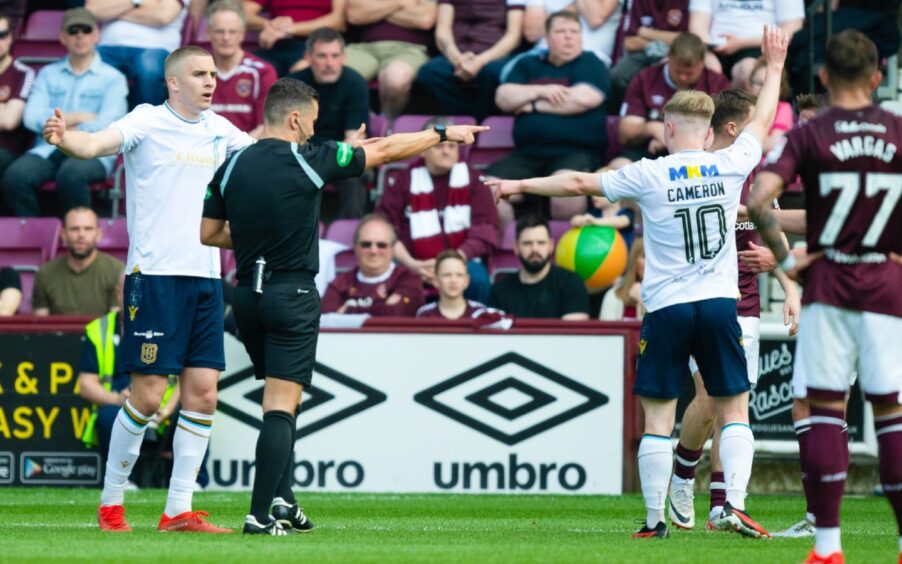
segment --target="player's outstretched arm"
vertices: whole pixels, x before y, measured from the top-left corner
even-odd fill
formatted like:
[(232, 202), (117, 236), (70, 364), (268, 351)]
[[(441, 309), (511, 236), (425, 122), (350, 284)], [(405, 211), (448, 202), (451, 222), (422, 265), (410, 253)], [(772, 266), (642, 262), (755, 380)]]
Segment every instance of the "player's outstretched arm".
[(56, 108), (53, 115), (45, 122), (43, 136), (46, 142), (57, 147), (61, 151), (71, 157), (82, 159), (89, 159), (117, 154), (122, 143), (121, 133), (116, 129), (109, 128), (93, 133), (68, 129), (63, 115), (60, 109)]
[(783, 71), (789, 41), (788, 37), (779, 27), (771, 26), (765, 26), (762, 44), (763, 55), (766, 61), (765, 81), (757, 100), (755, 117), (743, 130), (753, 134), (762, 145), (772, 125), (776, 114)]
[(765, 171), (758, 174), (752, 187), (746, 204), (748, 208), (749, 214), (764, 242), (774, 254), (779, 265), (787, 258), (789, 251), (786, 240), (779, 223), (772, 210), (772, 204), (782, 192), (783, 186), (782, 179), (774, 173)]
[[(411, 133), (399, 133), (361, 145), (366, 155), (366, 168), (373, 168), (388, 163), (406, 159), (419, 154), (441, 142), (439, 134), (432, 129)], [(476, 134), (490, 129), (486, 126), (455, 125), (446, 127), (446, 140), (460, 144), (474, 144)]]
[(484, 184), (491, 189), (496, 204), (501, 200), (520, 194), (531, 194), (543, 196), (558, 197), (603, 196), (600, 181), (600, 173), (569, 172), (552, 176), (518, 180), (489, 179)]

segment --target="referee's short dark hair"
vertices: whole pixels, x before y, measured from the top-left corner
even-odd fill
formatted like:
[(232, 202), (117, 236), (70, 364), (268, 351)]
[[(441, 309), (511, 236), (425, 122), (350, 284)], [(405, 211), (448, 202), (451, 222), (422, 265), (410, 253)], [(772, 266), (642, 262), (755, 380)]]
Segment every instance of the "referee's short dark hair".
[(289, 112), (310, 106), (314, 100), (318, 100), (318, 93), (311, 86), (294, 78), (284, 77), (274, 83), (267, 94), (264, 107), (264, 120), (266, 124), (276, 125), (280, 124)]
[(338, 41), (343, 51), (346, 44), (344, 39), (340, 32), (328, 27), (323, 27), (314, 31), (307, 37), (305, 45), (306, 51), (312, 55), (314, 46), (318, 43), (324, 43), (326, 44)]

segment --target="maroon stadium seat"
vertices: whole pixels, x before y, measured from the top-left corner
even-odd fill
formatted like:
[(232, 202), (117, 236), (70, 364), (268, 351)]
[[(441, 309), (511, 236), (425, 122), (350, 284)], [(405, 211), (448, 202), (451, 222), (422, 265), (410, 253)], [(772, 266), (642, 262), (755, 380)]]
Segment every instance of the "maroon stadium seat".
[(619, 141), (618, 129), (620, 118), (619, 116), (607, 116), (607, 128), (608, 144), (603, 158), (603, 162), (605, 165), (623, 152), (623, 148)]
[(229, 249), (220, 249), (221, 269), (221, 274), (224, 279), (232, 283), (236, 283), (237, 271), (237, 263), (234, 251)]
[(366, 137), (382, 137), (386, 135), (388, 126), (387, 118), (383, 115), (379, 114), (370, 114), (369, 119), (369, 126)]
[(23, 294), (23, 301), (18, 313), (31, 313), (31, 299), (34, 276), (39, 267), (54, 257), (62, 224), (55, 218), (41, 218), (0, 218), (0, 265), (12, 267), (18, 271), (22, 280)]
[(514, 148), (512, 132), (514, 122), (514, 118), (510, 116), (489, 116), (481, 124), (490, 127), (489, 131), (478, 134), (475, 144), (470, 153), (469, 162), (473, 167), (481, 169), (509, 154)]
[(28, 18), (21, 36), (17, 39), (13, 46), (13, 56), (25, 63), (34, 62), (45, 63), (55, 61), (65, 56), (67, 52), (64, 46), (60, 43), (59, 38), (64, 11), (50, 10), (37, 10)]
[(331, 222), (327, 228), (325, 238), (347, 246), (349, 249), (338, 253), (335, 258), (337, 272), (341, 272), (349, 270), (356, 266), (356, 259), (353, 251), (354, 243), (354, 235), (359, 221), (356, 219), (338, 219)]
[[(90, 183), (89, 187), (92, 192), (104, 192), (111, 203), (111, 217), (116, 218), (124, 214), (124, 192), (125, 182), (124, 159), (120, 154), (115, 161), (112, 175), (103, 181)], [(45, 191), (56, 191), (56, 181), (47, 181), (40, 188)]]

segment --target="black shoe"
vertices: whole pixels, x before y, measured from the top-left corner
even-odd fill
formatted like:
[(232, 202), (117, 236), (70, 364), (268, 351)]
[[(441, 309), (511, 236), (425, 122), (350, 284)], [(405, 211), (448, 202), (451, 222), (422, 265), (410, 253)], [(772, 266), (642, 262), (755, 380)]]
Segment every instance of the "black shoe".
[(310, 532), (314, 527), (313, 523), (309, 520), (301, 507), (297, 504), (288, 504), (283, 498), (274, 498), (271, 510), (274, 519), (287, 531), (302, 532)]
[(660, 522), (653, 528), (649, 528), (644, 520), (640, 520), (643, 524), (642, 528), (631, 536), (634, 538), (653, 538), (662, 539), (669, 538), (669, 532), (665, 522)]
[(243, 533), (246, 534), (267, 535), (274, 536), (285, 536), (288, 534), (277, 521), (270, 516), (270, 520), (268, 523), (264, 524), (259, 523), (255, 517), (251, 515), (247, 515), (243, 528)]

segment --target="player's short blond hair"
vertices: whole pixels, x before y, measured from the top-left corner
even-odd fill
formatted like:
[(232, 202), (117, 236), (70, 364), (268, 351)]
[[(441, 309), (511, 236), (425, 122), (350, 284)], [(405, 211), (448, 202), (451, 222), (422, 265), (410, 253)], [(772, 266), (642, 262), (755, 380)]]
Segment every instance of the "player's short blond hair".
[(178, 74), (181, 64), (187, 59), (193, 56), (200, 56), (213, 57), (206, 49), (201, 47), (192, 45), (179, 48), (172, 52), (166, 59), (164, 65), (164, 75), (166, 78)]
[(664, 107), (664, 112), (665, 116), (681, 116), (687, 118), (695, 118), (706, 121), (709, 125), (715, 111), (715, 105), (713, 99), (707, 94), (703, 92), (694, 90), (681, 90), (674, 94)]

